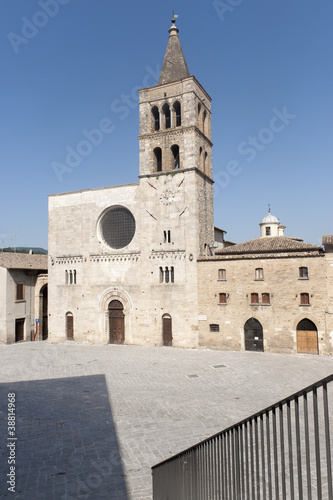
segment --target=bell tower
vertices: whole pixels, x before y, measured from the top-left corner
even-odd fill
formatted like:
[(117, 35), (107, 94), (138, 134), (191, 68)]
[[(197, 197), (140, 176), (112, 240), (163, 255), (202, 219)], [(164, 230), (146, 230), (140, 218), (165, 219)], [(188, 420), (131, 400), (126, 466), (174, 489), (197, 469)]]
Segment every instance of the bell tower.
[(140, 176), (196, 168), (212, 180), (212, 148), (211, 125), (211, 98), (193, 75), (191, 77), (178, 36), (179, 31), (175, 24), (176, 20), (174, 15), (169, 33), (169, 39), (159, 80), (158, 85), (153, 87), (141, 89), (139, 93), (140, 125)]

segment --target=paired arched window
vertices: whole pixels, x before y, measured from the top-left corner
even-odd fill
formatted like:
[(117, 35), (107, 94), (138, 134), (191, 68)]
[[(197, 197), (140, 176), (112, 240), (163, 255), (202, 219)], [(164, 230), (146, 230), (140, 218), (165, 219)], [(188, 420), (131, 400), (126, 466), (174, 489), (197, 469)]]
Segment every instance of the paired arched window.
[(153, 121), (153, 127), (155, 131), (159, 131), (160, 129), (160, 116), (159, 111), (157, 107), (158, 106), (154, 106), (151, 111), (152, 111)]
[(171, 114), (169, 104), (165, 103), (163, 106), (162, 110), (164, 115), (164, 123), (165, 129), (167, 129), (171, 128)]
[(154, 155), (155, 171), (157, 172), (161, 172), (162, 170), (162, 151), (160, 147), (158, 147), (153, 150)]
[(176, 101), (173, 106), (173, 107), (175, 114), (175, 123), (176, 127), (181, 126), (181, 106), (179, 101)]
[(171, 149), (172, 155), (173, 165), (172, 165), (174, 169), (178, 169), (180, 167), (179, 160), (179, 146), (177, 145), (173, 145), (172, 147), (171, 145)]

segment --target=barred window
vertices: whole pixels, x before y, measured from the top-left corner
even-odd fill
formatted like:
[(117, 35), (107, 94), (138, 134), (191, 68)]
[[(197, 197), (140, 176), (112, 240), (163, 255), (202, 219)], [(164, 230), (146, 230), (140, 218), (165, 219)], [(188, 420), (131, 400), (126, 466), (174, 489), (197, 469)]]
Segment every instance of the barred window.
[(219, 324), (212, 324), (208, 325), (210, 326), (210, 332), (219, 332), (220, 330)]
[(219, 269), (218, 272), (218, 280), (226, 280), (226, 269)]
[(256, 268), (255, 273), (255, 279), (258, 280), (262, 280), (264, 279), (264, 275), (263, 268)]
[(131, 212), (123, 206), (112, 208), (104, 215), (101, 221), (101, 232), (105, 242), (113, 249), (120, 249), (126, 247), (133, 239), (135, 232), (135, 220)]

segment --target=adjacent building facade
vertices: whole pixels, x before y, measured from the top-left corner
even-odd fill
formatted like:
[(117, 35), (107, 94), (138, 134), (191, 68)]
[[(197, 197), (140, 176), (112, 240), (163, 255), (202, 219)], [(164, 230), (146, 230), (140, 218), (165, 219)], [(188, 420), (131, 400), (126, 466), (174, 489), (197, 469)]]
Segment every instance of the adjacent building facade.
[(0, 320), (0, 343), (12, 343), (27, 340), (33, 340), (33, 338), (43, 339), (47, 339), (47, 277), (48, 257), (43, 255), (4, 253), (0, 253), (0, 295), (1, 309)]
[(237, 245), (224, 241), (224, 231), (214, 227), (213, 202), (211, 112), (211, 99), (195, 77), (190, 75), (178, 37), (178, 30), (173, 19), (166, 53), (158, 85), (139, 90), (140, 132), (140, 174), (138, 183), (49, 196), (49, 339), (54, 342), (69, 340), (88, 342), (254, 350), (275, 352), (331, 354), (333, 343), (333, 280), (332, 237), (326, 236), (325, 248), (305, 243), (299, 239), (284, 236), (284, 228), (270, 212), (261, 222), (261, 238)]

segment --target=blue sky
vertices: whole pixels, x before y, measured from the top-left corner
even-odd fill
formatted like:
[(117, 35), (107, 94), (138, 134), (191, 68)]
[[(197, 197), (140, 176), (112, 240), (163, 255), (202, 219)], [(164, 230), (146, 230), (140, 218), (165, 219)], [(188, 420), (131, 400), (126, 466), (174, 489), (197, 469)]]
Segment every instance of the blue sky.
[[(226, 230), (228, 240), (240, 242), (259, 236), (259, 223), (271, 203), (272, 211), (286, 227), (286, 235), (301, 237), (306, 241), (321, 244), (322, 234), (332, 234), (333, 128), (332, 90), (333, 4), (332, 0), (280, 0), (276, 2), (265, 0), (174, 1), (116, 2), (104, 0), (2, 0), (0, 4), (1, 55), (0, 136), (1, 195), (0, 246), (12, 243), (15, 233), (17, 246), (47, 246), (47, 194), (136, 182), (139, 171), (138, 136), (139, 121), (137, 88), (155, 84), (163, 61), (173, 8), (179, 16), (177, 23), (180, 39), (189, 68), (212, 97), (213, 157), (215, 183), (215, 224)], [(104, 132), (84, 155), (76, 158), (69, 170), (64, 159), (90, 131), (102, 125)], [(65, 164), (67, 171), (55, 173), (56, 164)]]

